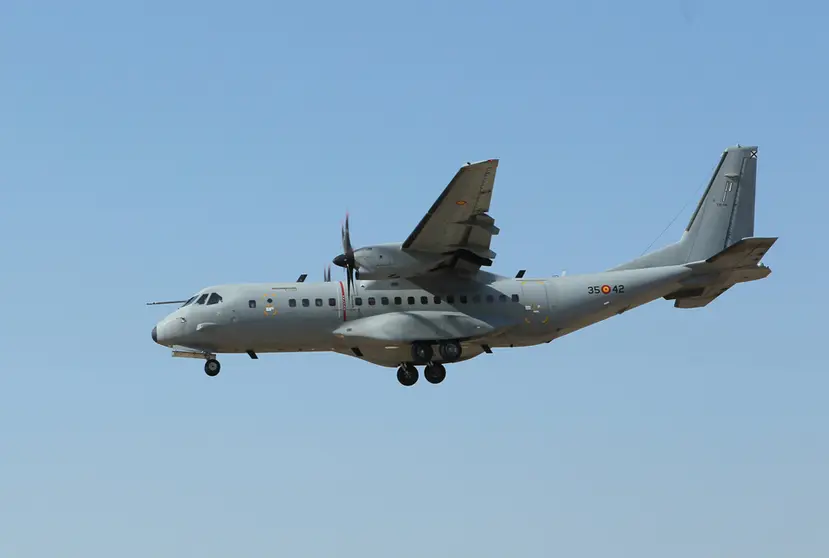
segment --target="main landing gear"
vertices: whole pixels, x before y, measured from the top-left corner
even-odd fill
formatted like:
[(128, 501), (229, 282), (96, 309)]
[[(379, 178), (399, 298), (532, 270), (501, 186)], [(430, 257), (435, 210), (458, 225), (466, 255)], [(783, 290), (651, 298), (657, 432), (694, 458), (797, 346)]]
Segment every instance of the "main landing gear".
[(431, 344), (427, 342), (413, 342), (411, 349), (413, 362), (402, 363), (396, 372), (399, 383), (408, 387), (414, 385), (420, 376), (414, 364), (425, 364), (424, 376), (430, 384), (439, 384), (446, 378), (446, 370), (442, 362), (453, 362), (458, 360), (462, 353), (460, 342), (455, 340), (449, 340), (438, 343), (438, 351), (441, 362), (433, 361), (434, 351)]
[[(417, 381), (419, 377), (419, 373), (416, 367), (411, 363), (404, 363), (397, 369), (397, 378), (401, 385), (408, 387), (413, 386)], [(446, 370), (442, 363), (437, 362), (433, 362), (426, 365), (424, 369), (424, 376), (427, 381), (432, 384), (439, 384), (446, 378)]]

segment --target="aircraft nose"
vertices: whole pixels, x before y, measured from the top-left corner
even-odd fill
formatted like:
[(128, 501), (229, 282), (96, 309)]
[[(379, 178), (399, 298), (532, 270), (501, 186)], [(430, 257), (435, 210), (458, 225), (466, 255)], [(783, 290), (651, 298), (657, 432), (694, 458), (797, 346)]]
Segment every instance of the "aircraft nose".
[(154, 326), (152, 329), (151, 336), (153, 341), (157, 343), (158, 342), (157, 333), (157, 327)]

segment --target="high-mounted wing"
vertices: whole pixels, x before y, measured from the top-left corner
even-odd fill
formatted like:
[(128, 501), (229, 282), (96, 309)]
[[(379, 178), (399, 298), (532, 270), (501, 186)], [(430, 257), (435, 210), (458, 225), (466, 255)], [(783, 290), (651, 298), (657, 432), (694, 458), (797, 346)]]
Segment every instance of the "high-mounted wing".
[(482, 266), (490, 266), (496, 254), (490, 249), (491, 238), (499, 232), (488, 212), (498, 164), (497, 158), (462, 166), (402, 246), (403, 250), (450, 256), (441, 267), (455, 267), (474, 272)]

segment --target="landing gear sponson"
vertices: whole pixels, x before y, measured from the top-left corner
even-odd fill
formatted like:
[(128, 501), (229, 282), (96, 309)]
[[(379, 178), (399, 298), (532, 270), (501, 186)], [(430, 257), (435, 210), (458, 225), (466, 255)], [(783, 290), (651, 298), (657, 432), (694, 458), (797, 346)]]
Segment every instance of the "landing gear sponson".
[(397, 377), (400, 384), (408, 387), (414, 385), (420, 376), (414, 364), (425, 364), (424, 376), (430, 384), (439, 384), (446, 378), (446, 370), (442, 362), (453, 362), (458, 360), (462, 353), (460, 342), (456, 340), (449, 340), (438, 343), (438, 350), (440, 361), (436, 361), (432, 344), (427, 342), (413, 342), (411, 349), (413, 361), (401, 364), (397, 371)]

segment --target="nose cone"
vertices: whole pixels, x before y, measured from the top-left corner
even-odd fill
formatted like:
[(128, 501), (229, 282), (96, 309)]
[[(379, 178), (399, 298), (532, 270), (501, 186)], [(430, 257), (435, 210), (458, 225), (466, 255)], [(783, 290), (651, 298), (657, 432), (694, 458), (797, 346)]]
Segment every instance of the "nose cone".
[(331, 261), (335, 264), (334, 265), (345, 268), (347, 264), (347, 258), (345, 254), (341, 254), (337, 256)]
[(158, 342), (157, 333), (157, 329), (158, 328), (154, 327), (152, 329), (151, 335), (153, 342), (159, 343)]

